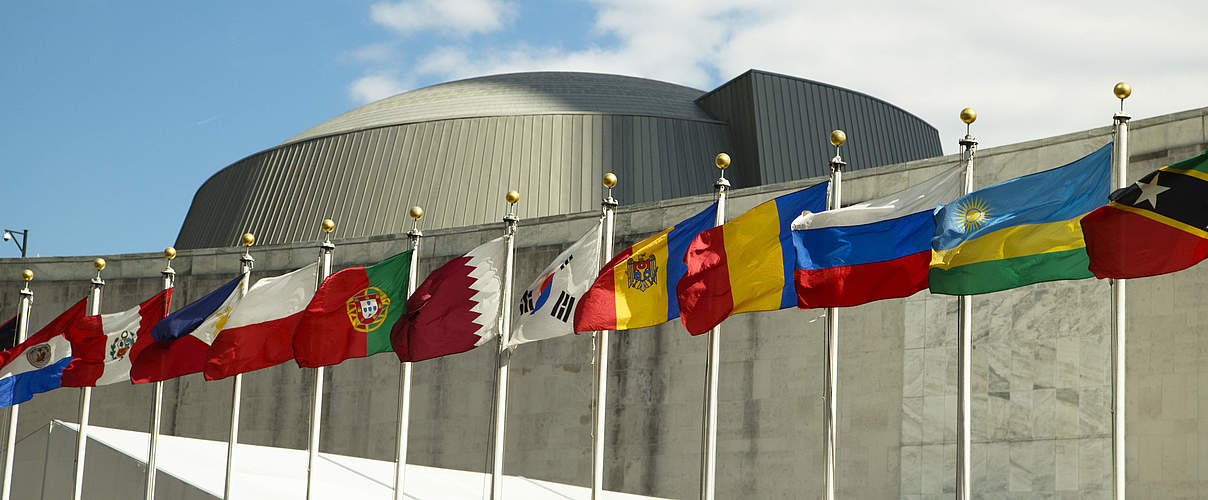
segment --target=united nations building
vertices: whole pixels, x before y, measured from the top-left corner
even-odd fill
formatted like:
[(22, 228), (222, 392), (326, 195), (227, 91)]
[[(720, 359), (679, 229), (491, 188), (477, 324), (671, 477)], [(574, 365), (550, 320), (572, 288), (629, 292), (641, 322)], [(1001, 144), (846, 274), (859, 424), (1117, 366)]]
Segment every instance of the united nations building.
[[(322, 403), (313, 411), (316, 371), (293, 359), (236, 376), (207, 381), (197, 370), (156, 383), (98, 382), (90, 391), (65, 385), (20, 402), (12, 445), (11, 498), (66, 498), (76, 489), (106, 492), (94, 498), (143, 498), (151, 461), (156, 499), (305, 498), (310, 485), (318, 498), (392, 498), (400, 427), (406, 430), (405, 491), (409, 498), (486, 498), (500, 477), (505, 498), (589, 498), (598, 476), (605, 498), (699, 498), (712, 487), (716, 498), (822, 498), (831, 484), (837, 498), (951, 499), (967, 487), (975, 498), (1111, 498), (1117, 475), (1134, 498), (1196, 498), (1208, 489), (1208, 311), (1197, 300), (1208, 285), (1208, 269), (1193, 268), (1129, 281), (1121, 303), (1111, 279), (1062, 279), (962, 297), (928, 291), (836, 309), (789, 307), (731, 315), (714, 334), (690, 335), (676, 313), (655, 326), (611, 330), (601, 350), (589, 331), (524, 343), (502, 351), (485, 323), (463, 352), (400, 364), (401, 353), (365, 340), (320, 374)], [(615, 206), (614, 246), (587, 266), (594, 272), (626, 248), (655, 236), (669, 248), (634, 279), (656, 288), (680, 276), (688, 243), (675, 233), (726, 193), (719, 220), (732, 220), (762, 204), (832, 179), (832, 164), (841, 166), (841, 208), (874, 202), (972, 163), (972, 190), (1067, 165), (1100, 151), (1127, 165), (1126, 176), (1111, 185), (1131, 185), (1151, 172), (1208, 151), (1208, 107), (1148, 117), (1111, 116), (1121, 104), (1104, 90), (1102, 127), (993, 148), (975, 149), (976, 123), (970, 115), (970, 137), (941, 137), (933, 125), (878, 97), (794, 76), (751, 70), (710, 91), (621, 75), (555, 72), (494, 75), (444, 83), (384, 98), (312, 126), (279, 144), (221, 166), (197, 190), (173, 246), (171, 311), (202, 303), (219, 312), (226, 297), (293, 279), (310, 287), (298, 311), (317, 311), (315, 272), (324, 277), (321, 255), (330, 255), (331, 272), (357, 273), (357, 300), (329, 310), (368, 331), (385, 307), (401, 313), (438, 307), (439, 287), (486, 272), (490, 243), (511, 233), (510, 276), (490, 294), (477, 284), (474, 315), (488, 315), (482, 304), (496, 304), (505, 324), (548, 301), (568, 324), (582, 303), (525, 291), (583, 258), (563, 256)], [(0, 301), (12, 314), (24, 300), (22, 270), (32, 270), (29, 336), (93, 293), (103, 317), (140, 306), (163, 290), (168, 262), (160, 248), (137, 254), (0, 259)], [(391, 259), (418, 239), (414, 296), (397, 296), (373, 269), (407, 269)], [(764, 277), (729, 263), (734, 289)], [(142, 348), (132, 334), (114, 347), (110, 362)], [(234, 309), (214, 331), (254, 324)], [(82, 449), (78, 442), (82, 403), (89, 405)], [(410, 405), (400, 413), (401, 378), (408, 382)], [(605, 385), (595, 375), (599, 353), (606, 353)], [(1117, 359), (1112, 343), (1122, 330), (1128, 340)], [(238, 445), (227, 455), (234, 409)], [(974, 154), (942, 154), (960, 141)], [(147, 441), (154, 422), (158, 426), (155, 458)], [(468, 271), (457, 275), (445, 264), (457, 260)], [(780, 215), (785, 228), (801, 211)], [(1127, 360), (1117, 381), (1114, 359)], [(51, 340), (45, 364), (58, 359)], [(1113, 408), (1119, 386), (1126, 407)]]

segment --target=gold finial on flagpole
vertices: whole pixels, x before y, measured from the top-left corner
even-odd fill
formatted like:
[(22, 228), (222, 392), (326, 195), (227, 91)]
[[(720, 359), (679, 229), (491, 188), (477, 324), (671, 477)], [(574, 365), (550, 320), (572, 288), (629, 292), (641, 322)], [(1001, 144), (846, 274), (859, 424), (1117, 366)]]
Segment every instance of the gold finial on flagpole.
[(173, 247), (167, 247), (163, 252), (163, 256), (170, 261), (176, 257), (177, 253), (176, 249)]
[(609, 172), (611, 173), (607, 173), (603, 176), (602, 183), (606, 188), (611, 189), (615, 187), (618, 181), (617, 176), (613, 173)]
[(98, 271), (102, 271), (106, 267), (107, 263), (104, 258), (96, 258), (93, 263), (94, 268)]
[(29, 269), (25, 269), (22, 273), (22, 277), (23, 281), (27, 282), (31, 281), (34, 277), (34, 275), (33, 271)]
[(513, 205), (519, 201), (520, 197), (520, 193), (516, 190), (511, 190), (507, 193), (505, 198), (508, 204)]
[(837, 129), (832, 131), (829, 137), (829, 141), (836, 149), (835, 158), (831, 161), (841, 160), (840, 150), (840, 146), (844, 144), (847, 138), (845, 133), (842, 129)]
[(245, 253), (244, 257), (250, 257), (250, 246), (254, 245), (256, 238), (251, 232), (243, 234), (241, 241), (242, 245), (245, 246)]
[(423, 208), (417, 205), (412, 207), (409, 212), (409, 216), (414, 220), (417, 220), (423, 217), (424, 213)]
[(970, 128), (971, 124), (976, 121), (977, 117), (977, 113), (972, 107), (967, 107), (962, 109), (960, 113), (960, 117), (961, 121), (965, 123), (967, 127), (967, 136), (971, 135)]
[(1121, 112), (1123, 111), (1124, 100), (1130, 96), (1132, 91), (1131, 85), (1126, 82), (1118, 82), (1113, 89), (1113, 94), (1120, 100)]
[(727, 168), (731, 163), (731, 159), (728, 154), (723, 152), (718, 154), (715, 158), (715, 164), (718, 168), (723, 170)]
[(324, 219), (321, 224), (321, 229), (326, 233), (331, 233), (335, 228), (335, 222), (331, 219)]

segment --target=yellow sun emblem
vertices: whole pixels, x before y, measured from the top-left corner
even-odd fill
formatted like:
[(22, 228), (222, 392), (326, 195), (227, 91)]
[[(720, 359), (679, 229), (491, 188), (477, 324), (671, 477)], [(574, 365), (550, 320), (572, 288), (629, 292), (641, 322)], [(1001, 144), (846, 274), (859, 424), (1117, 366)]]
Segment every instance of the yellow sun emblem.
[(960, 202), (956, 208), (955, 215), (958, 223), (962, 224), (965, 232), (968, 233), (977, 229), (986, 223), (990, 215), (990, 211), (987, 203), (982, 200), (974, 198), (969, 198)]

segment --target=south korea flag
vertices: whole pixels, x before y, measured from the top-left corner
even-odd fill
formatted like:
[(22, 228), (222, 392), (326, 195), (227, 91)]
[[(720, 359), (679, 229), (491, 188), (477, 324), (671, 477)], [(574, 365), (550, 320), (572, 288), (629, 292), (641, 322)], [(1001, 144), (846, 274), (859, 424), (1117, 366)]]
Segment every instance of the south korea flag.
[(600, 267), (599, 261), (602, 220), (555, 259), (521, 295), (516, 306), (515, 324), (508, 346), (512, 347), (524, 343), (572, 334), (573, 328), (574, 310), (578, 301), (596, 278)]

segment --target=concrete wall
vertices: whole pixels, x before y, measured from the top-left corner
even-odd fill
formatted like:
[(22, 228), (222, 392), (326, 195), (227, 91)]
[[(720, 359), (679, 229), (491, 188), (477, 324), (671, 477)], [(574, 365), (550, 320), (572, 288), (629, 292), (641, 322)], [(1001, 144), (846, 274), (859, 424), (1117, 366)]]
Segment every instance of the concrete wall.
[[(974, 389), (975, 488), (983, 498), (1103, 498), (1110, 479), (1108, 295), (1106, 282), (1086, 281), (1037, 285), (975, 299)], [(955, 298), (922, 294), (841, 310), (839, 494), (845, 498), (951, 498), (955, 472)], [(822, 311), (786, 310), (739, 316), (726, 321), (722, 340), (718, 474), (719, 498), (815, 498), (821, 490)], [(1145, 498), (1185, 498), (1208, 488), (1208, 384), (1208, 312), (1197, 306), (1208, 272), (1198, 267), (1174, 275), (1130, 281), (1128, 365), (1129, 489)], [(607, 488), (682, 499), (697, 497), (705, 339), (687, 336), (677, 322), (612, 336), (608, 408)], [(590, 336), (571, 336), (519, 347), (512, 359), (506, 473), (583, 485), (590, 484), (592, 349)], [(409, 461), (417, 464), (486, 471), (494, 364), (488, 348), (416, 364)], [(392, 458), (399, 363), (390, 354), (343, 363), (327, 371), (323, 450), (380, 459)], [(240, 442), (304, 448), (312, 373), (288, 364), (249, 374), (245, 378)], [(36, 271), (33, 326), (39, 327), (87, 292), (91, 256), (0, 260), (0, 305), (15, 311), (21, 268)], [(1064, 164), (1108, 142), (1111, 130), (1103, 128), (978, 152), (976, 185), (980, 186)], [(173, 435), (226, 439), (231, 381), (205, 382), (195, 374), (166, 383), (164, 429)], [(1206, 149), (1208, 108), (1134, 122), (1132, 177)], [(524, 287), (560, 251), (594, 223), (594, 212), (520, 222), (516, 284)], [(127, 308), (157, 291), (163, 259), (151, 253), (108, 257), (104, 312)], [(174, 265), (179, 273), (175, 306), (197, 299), (238, 271), (238, 248), (183, 250)], [(950, 156), (854, 172), (845, 178), (845, 200), (855, 202), (892, 192), (958, 163)], [(617, 249), (687, 217), (712, 200), (702, 196), (621, 207)], [(147, 427), (152, 387), (119, 384), (94, 391), (92, 422), (104, 426), (142, 430)], [(501, 233), (501, 223), (427, 232), (421, 274)], [(20, 433), (31, 434), (52, 418), (75, 421), (79, 391), (60, 388), (22, 405)], [(370, 264), (405, 248), (404, 236), (337, 240), (336, 262), (339, 267)], [(254, 247), (257, 277), (279, 274), (307, 264), (318, 255), (315, 244)], [(734, 191), (731, 215), (774, 196), (821, 180), (812, 179)], [(714, 172), (702, 172), (700, 182), (711, 183)]]

